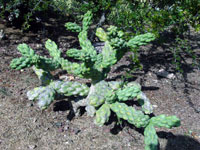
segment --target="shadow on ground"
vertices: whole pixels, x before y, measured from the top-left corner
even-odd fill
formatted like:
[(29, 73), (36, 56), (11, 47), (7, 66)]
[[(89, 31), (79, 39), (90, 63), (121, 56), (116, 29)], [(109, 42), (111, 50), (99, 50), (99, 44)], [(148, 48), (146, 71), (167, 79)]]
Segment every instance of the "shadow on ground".
[(170, 132), (164, 132), (162, 131), (157, 133), (160, 138), (164, 138), (167, 139), (167, 144), (164, 150), (200, 150), (200, 145), (199, 141), (198, 141), (195, 139), (185, 135), (186, 136), (182, 135), (174, 135)]

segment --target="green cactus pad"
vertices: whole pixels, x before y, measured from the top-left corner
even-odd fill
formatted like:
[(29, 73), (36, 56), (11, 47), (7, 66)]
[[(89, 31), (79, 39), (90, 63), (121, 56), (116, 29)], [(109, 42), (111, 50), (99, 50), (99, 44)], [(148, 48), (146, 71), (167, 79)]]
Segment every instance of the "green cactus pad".
[(109, 87), (111, 87), (112, 90), (117, 90), (122, 87), (122, 82), (120, 81), (110, 81), (109, 83), (108, 81)]
[(117, 94), (119, 101), (126, 101), (134, 98), (138, 96), (137, 95), (141, 92), (141, 87), (138, 83), (132, 82), (123, 87), (123, 89), (119, 89), (117, 92)]
[(108, 40), (108, 38), (106, 32), (101, 28), (97, 28), (96, 32), (96, 36), (101, 40), (99, 41), (103, 41), (104, 42)]
[(102, 51), (102, 57), (103, 55), (101, 66), (103, 68), (107, 68), (116, 63), (117, 61), (116, 55), (116, 51), (114, 51), (109, 43), (110, 42), (105, 42), (105, 44)]
[(60, 62), (59, 61), (61, 60), (57, 60), (50, 58), (40, 56), (39, 58), (39, 62), (34, 64), (36, 66), (39, 68), (40, 68), (47, 71), (52, 71), (57, 69), (60, 68)]
[(108, 121), (111, 113), (109, 104), (103, 104), (96, 112), (96, 117), (94, 121), (96, 125), (101, 126), (103, 126), (105, 122), (106, 123)]
[(123, 48), (125, 48), (126, 44), (126, 41), (121, 38), (117, 37), (110, 39), (110, 44), (113, 48), (114, 46), (114, 49), (119, 51), (120, 50)]
[(20, 52), (22, 55), (22, 56), (27, 57), (34, 56), (35, 54), (34, 50), (31, 49), (28, 45), (24, 43), (25, 44), (19, 44), (17, 48)]
[(84, 84), (78, 83), (80, 82), (65, 81), (61, 86), (59, 90), (57, 90), (57, 92), (65, 95), (66, 96), (79, 96), (77, 95), (82, 96), (87, 96), (89, 92), (89, 90), (88, 86), (87, 86)]
[(149, 116), (145, 115), (144, 115), (142, 111), (138, 111), (134, 109), (134, 108), (123, 103), (116, 102), (110, 105), (111, 106), (111, 110), (116, 113), (116, 114), (118, 117), (128, 121), (131, 125), (132, 124), (138, 128), (147, 126), (147, 125), (149, 122)]
[(127, 45), (134, 48), (138, 47), (142, 45), (145, 45), (154, 40), (155, 40), (155, 35), (151, 33), (147, 33), (145, 34), (144, 34), (136, 36), (128, 41)]
[(106, 100), (105, 101), (110, 104), (114, 103), (117, 99), (116, 91), (114, 90), (108, 90), (105, 94), (105, 98)]
[(34, 88), (34, 89), (27, 92), (27, 96), (29, 100), (38, 100), (37, 105), (38, 105), (40, 109), (45, 109), (51, 104), (54, 99), (55, 95), (55, 90), (47, 86), (48, 87), (40, 87)]
[(11, 61), (10, 66), (13, 70), (14, 69), (19, 70), (24, 68), (31, 67), (32, 66), (32, 62), (31, 58), (21, 57), (20, 58), (16, 58)]
[(91, 11), (88, 11), (84, 16), (82, 23), (83, 28), (82, 26), (82, 28), (83, 30), (87, 31), (92, 22), (92, 19), (93, 15)]
[(38, 69), (37, 67), (33, 66), (32, 69), (33, 69), (35, 73), (38, 77), (42, 85), (47, 85), (52, 81), (52, 77), (50, 73), (42, 69)]
[(88, 116), (93, 117), (94, 117), (94, 116), (96, 112), (96, 110), (94, 106), (88, 105), (87, 105), (85, 109), (86, 111)]
[(91, 54), (87, 51), (75, 49), (70, 49), (65, 53), (70, 57), (72, 57), (78, 60), (85, 61), (92, 60), (90, 61), (94, 61), (97, 59), (91, 59), (91, 56), (94, 55), (96, 56), (95, 51), (93, 55), (91, 52)]
[(87, 31), (84, 31), (80, 32), (78, 36), (81, 48), (82, 48), (82, 52), (83, 51), (85, 56), (90, 58), (92, 62), (96, 61), (97, 57), (97, 53), (91, 42), (87, 39)]
[(70, 57), (72, 57), (79, 60), (85, 60), (84, 56), (85, 58), (83, 51), (73, 48), (68, 50), (67, 50), (66, 54)]
[(46, 109), (53, 101), (55, 97), (55, 90), (51, 88), (47, 87), (45, 87), (44, 91), (38, 95), (38, 100), (37, 105), (38, 105), (40, 109)]
[(55, 90), (55, 91), (59, 91), (61, 88), (62, 84), (64, 84), (64, 81), (54, 81), (50, 83), (49, 86)]
[(151, 123), (145, 128), (144, 132), (144, 136), (145, 150), (157, 150), (158, 148), (158, 137), (156, 133), (156, 131), (153, 125)]
[(56, 60), (58, 60), (60, 57), (61, 56), (61, 52), (58, 48), (58, 47), (55, 42), (49, 39), (48, 39), (45, 44), (46, 50), (47, 48), (49, 52), (51, 57), (52, 57)]
[(65, 27), (68, 28), (66, 29), (71, 31), (74, 32), (81, 32), (81, 30), (82, 30), (80, 26), (75, 23), (69, 22), (65, 24)]
[(76, 63), (72, 63), (67, 60), (62, 59), (61, 63), (62, 69), (66, 70), (69, 74), (72, 74), (78, 76), (82, 78), (84, 74), (86, 74), (89, 70), (90, 72), (90, 68), (86, 68), (86, 67), (84, 63), (80, 64)]
[(105, 102), (106, 98), (105, 92), (106, 93), (110, 90), (112, 89), (110, 87), (109, 89), (108, 83), (104, 81), (99, 81), (101, 82), (96, 83), (94, 87), (93, 86), (93, 90), (92, 92), (89, 96), (88, 98), (89, 102), (89, 104), (95, 107), (97, 107), (101, 105)]
[(171, 116), (159, 115), (160, 116), (153, 117), (150, 119), (150, 123), (154, 125), (155, 126), (160, 127), (164, 127), (169, 128), (176, 127), (180, 126), (180, 119), (175, 116)]
[(27, 92), (27, 96), (29, 100), (36, 100), (41, 93), (43, 93), (46, 87), (38, 87), (34, 88), (34, 89)]
[(17, 48), (20, 52), (22, 55), (22, 57), (13, 59), (10, 64), (10, 67), (13, 69), (19, 70), (24, 68), (31, 67), (31, 66), (40, 62), (39, 58), (40, 60), (40, 57), (39, 56), (35, 54), (34, 50), (33, 50), (26, 44), (19, 44)]

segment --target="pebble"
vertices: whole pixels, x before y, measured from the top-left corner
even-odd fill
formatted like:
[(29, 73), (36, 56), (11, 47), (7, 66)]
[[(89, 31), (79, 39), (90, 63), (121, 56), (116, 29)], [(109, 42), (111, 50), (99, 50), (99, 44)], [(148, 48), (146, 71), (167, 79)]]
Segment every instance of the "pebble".
[(65, 144), (69, 144), (68, 140), (66, 143), (65, 141)]
[(33, 107), (33, 103), (28, 103), (27, 106), (29, 107)]
[(156, 105), (155, 105), (151, 105), (155, 108), (159, 107)]
[(56, 122), (55, 125), (57, 127), (61, 127), (62, 125), (62, 123), (60, 122)]
[(34, 118), (33, 121), (34, 123), (37, 122), (37, 118)]
[(175, 75), (172, 73), (170, 73), (164, 70), (165, 69), (160, 69), (156, 74), (159, 76), (164, 77), (170, 79), (175, 79)]
[(65, 131), (68, 131), (69, 129), (69, 125), (66, 125), (64, 128)]
[(42, 45), (40, 44), (36, 44), (37, 49), (38, 48), (42, 47)]
[(153, 80), (154, 83), (158, 83), (158, 80)]
[(28, 145), (29, 149), (34, 149), (38, 146), (34, 145), (29, 145), (29, 147)]

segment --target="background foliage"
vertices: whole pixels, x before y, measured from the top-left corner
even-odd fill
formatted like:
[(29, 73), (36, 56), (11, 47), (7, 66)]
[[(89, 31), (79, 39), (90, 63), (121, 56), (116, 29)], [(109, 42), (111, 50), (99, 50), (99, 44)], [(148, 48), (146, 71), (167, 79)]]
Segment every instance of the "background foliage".
[[(190, 34), (189, 31), (189, 27), (193, 27), (196, 32), (200, 30), (200, 0), (178, 0), (174, 1), (166, 0), (80, 0), (13, 0), (0, 0), (0, 5), (1, 17), (4, 17), (9, 22), (14, 25), (18, 25), (20, 27), (24, 30), (29, 29), (30, 25), (34, 22), (38, 22), (42, 16), (48, 17), (50, 12), (53, 13), (58, 13), (62, 17), (67, 17), (75, 21), (80, 23), (83, 18), (83, 14), (85, 14), (89, 9), (94, 15), (93, 19), (95, 27), (99, 27), (105, 24), (114, 25), (125, 32), (127, 40), (132, 38), (133, 36), (149, 32), (153, 33), (159, 38), (164, 31), (173, 32), (176, 38), (178, 38), (184, 42), (183, 36), (186, 33)], [(175, 39), (173, 44), (178, 46), (171, 52), (173, 52), (175, 63), (181, 73), (180, 65), (182, 57), (176, 58), (181, 55), (175, 55), (180, 48)], [(141, 66), (138, 57), (132, 57), (137, 67), (141, 68)], [(138, 50), (134, 49), (133, 51), (136, 56), (138, 55)], [(189, 55), (194, 59), (196, 59), (195, 55), (192, 53), (194, 55)], [(93, 34), (90, 39), (92, 39)], [(165, 41), (159, 40), (163, 42)]]

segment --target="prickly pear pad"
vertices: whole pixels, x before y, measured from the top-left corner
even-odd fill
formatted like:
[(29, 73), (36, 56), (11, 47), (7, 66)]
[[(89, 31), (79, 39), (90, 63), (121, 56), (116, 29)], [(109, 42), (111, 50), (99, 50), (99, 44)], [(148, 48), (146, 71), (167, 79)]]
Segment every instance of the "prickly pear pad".
[(108, 104), (103, 104), (96, 112), (96, 117), (94, 121), (96, 125), (101, 126), (103, 126), (109, 119), (111, 113), (110, 109), (110, 105)]
[(176, 127), (180, 126), (180, 119), (179, 119), (175, 116), (166, 116), (162, 114), (163, 115), (155, 116), (157, 117), (152, 117), (150, 121), (151, 123), (152, 124), (157, 127), (164, 127), (169, 128)]
[(125, 105), (127, 104), (117, 102), (110, 105), (112, 111), (114, 111), (118, 117), (128, 121), (131, 125), (132, 124), (138, 128), (145, 127), (146, 127), (149, 122), (149, 116), (147, 115), (145, 115), (141, 112), (143, 111), (138, 111), (136, 110), (132, 107)]
[(136, 83), (131, 83), (133, 84), (129, 84), (123, 87), (123, 89), (119, 89), (117, 92), (117, 94), (119, 101), (126, 101), (134, 98), (138, 96), (137, 95), (141, 92), (141, 87), (140, 85)]
[(108, 83), (104, 81), (100, 81), (100, 82), (95, 84), (94, 89), (94, 91), (90, 94), (88, 98), (89, 102), (89, 104), (95, 107), (97, 107), (101, 105), (105, 102), (106, 99), (105, 94), (106, 93), (110, 90), (112, 89), (108, 86)]
[(156, 133), (156, 131), (153, 125), (151, 124), (147, 125), (147, 126), (144, 131), (144, 136), (145, 150), (157, 150), (158, 148), (158, 137)]
[(46, 109), (52, 102), (54, 100), (55, 94), (56, 93), (55, 90), (49, 87), (36, 87), (38, 88), (34, 88), (34, 89), (27, 92), (27, 96), (29, 100), (38, 100), (37, 105), (38, 103), (39, 108), (44, 109)]

